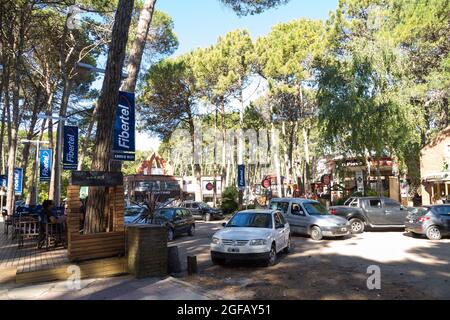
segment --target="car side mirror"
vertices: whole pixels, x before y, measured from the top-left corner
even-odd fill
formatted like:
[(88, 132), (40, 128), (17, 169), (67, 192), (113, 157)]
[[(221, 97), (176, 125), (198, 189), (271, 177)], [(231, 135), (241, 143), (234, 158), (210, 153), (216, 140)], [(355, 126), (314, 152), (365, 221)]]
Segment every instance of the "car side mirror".
[(402, 204), (400, 207), (400, 210), (406, 210), (406, 209)]
[(225, 227), (226, 227), (226, 223), (222, 223), (222, 226)]
[(283, 224), (278, 224), (277, 226), (276, 224), (276, 229), (281, 229), (285, 227), (285, 225)]

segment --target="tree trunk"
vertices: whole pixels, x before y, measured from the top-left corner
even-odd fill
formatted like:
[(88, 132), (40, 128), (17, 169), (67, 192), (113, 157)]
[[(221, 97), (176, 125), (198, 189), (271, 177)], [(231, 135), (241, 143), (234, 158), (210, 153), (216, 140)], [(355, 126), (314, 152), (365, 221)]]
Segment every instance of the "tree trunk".
[(139, 20), (138, 24), (135, 38), (132, 45), (127, 69), (128, 77), (125, 81), (122, 87), (122, 90), (128, 92), (135, 92), (137, 82), (143, 54), (145, 47), (148, 34), (152, 20), (153, 15), (155, 6), (157, 0), (146, 0), (141, 11), (139, 16)]
[(93, 129), (97, 115), (98, 107), (98, 103), (96, 103), (93, 112), (91, 116), (91, 120), (89, 124), (85, 137), (85, 141), (84, 139), (80, 152), (78, 165), (77, 170), (80, 171), (83, 169), (83, 165), (85, 157), (86, 157), (87, 151), (91, 137)]
[[(107, 171), (109, 166), (111, 155), (111, 145), (116, 106), (118, 102), (118, 98), (126, 47), (133, 8), (134, 0), (119, 0), (112, 34), (112, 38), (109, 49), (105, 75), (101, 93), (98, 103), (97, 127), (95, 143), (92, 166), (92, 170), (97, 171)], [(95, 233), (102, 232), (105, 228), (103, 216), (106, 202), (104, 188), (90, 188), (89, 192), (85, 225), (85, 233)]]

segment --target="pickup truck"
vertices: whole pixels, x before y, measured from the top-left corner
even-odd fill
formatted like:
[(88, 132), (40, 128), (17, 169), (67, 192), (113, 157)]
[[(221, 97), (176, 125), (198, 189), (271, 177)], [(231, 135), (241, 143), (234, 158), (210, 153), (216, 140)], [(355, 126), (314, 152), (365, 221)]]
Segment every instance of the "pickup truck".
[(344, 217), (350, 221), (351, 229), (352, 233), (362, 233), (367, 227), (374, 228), (405, 228), (405, 219), (409, 212), (407, 208), (402, 205), (398, 202), (389, 198), (383, 197), (351, 197), (341, 206), (331, 206), (329, 209), (331, 214)]

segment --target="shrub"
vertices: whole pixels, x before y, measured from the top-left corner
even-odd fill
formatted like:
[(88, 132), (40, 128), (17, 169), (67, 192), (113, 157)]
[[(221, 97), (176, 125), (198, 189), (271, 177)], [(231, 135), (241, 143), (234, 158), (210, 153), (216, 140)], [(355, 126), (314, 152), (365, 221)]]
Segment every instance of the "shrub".
[(221, 208), (224, 214), (231, 214), (235, 212), (238, 208), (239, 206), (238, 201), (238, 197), (239, 193), (237, 188), (233, 186), (226, 188), (222, 194), (222, 201)]

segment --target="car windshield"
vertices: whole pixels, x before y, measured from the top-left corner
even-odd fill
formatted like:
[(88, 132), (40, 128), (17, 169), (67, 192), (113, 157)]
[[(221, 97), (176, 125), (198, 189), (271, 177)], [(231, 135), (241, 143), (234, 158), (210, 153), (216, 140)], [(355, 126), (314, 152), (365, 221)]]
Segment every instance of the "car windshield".
[(305, 203), (304, 206), (309, 215), (330, 215), (330, 213), (328, 211), (322, 204), (318, 203)]
[(157, 210), (155, 213), (155, 217), (158, 218), (162, 218), (170, 220), (173, 218), (174, 212), (173, 210), (167, 209), (160, 209), (162, 210)]
[(201, 203), (200, 206), (200, 207), (208, 209), (211, 207), (209, 205), (205, 203)]
[(434, 207), (432, 210), (438, 214), (438, 215), (443, 216), (449, 216), (450, 214), (450, 206), (436, 206), (438, 207)]
[(253, 212), (255, 213), (238, 213), (235, 215), (233, 217), (225, 227), (246, 227), (263, 228), (267, 228), (272, 229), (272, 218), (271, 214), (267, 213), (259, 213)]

